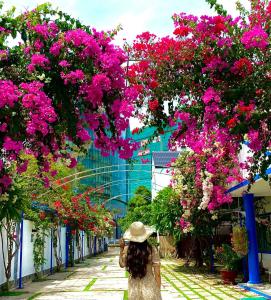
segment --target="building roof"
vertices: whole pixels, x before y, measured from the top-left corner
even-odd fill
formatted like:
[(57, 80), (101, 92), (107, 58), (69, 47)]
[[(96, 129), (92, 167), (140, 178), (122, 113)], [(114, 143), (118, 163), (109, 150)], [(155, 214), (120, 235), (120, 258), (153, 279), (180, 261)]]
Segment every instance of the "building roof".
[(179, 156), (180, 152), (174, 151), (176, 152), (164, 151), (153, 151), (152, 154), (154, 165), (157, 168), (164, 168), (168, 167), (172, 160), (177, 158)]

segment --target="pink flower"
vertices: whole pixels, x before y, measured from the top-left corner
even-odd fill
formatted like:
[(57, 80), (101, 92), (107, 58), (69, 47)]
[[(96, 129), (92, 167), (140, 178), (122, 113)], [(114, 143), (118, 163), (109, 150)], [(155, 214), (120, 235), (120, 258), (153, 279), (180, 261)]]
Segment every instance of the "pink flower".
[(245, 32), (242, 37), (241, 40), (246, 49), (255, 48), (265, 49), (269, 44), (268, 38), (268, 34), (258, 25), (256, 26), (255, 26), (251, 29), (250, 30)]
[(48, 23), (44, 22), (43, 24), (38, 24), (34, 26), (30, 25), (29, 24), (29, 28), (36, 32), (36, 33), (40, 35), (46, 40), (50, 37), (54, 37), (56, 34), (58, 30), (58, 26), (53, 22)]
[(31, 58), (31, 63), (29, 64), (27, 68), (29, 73), (31, 73), (35, 71), (37, 66), (39, 67), (46, 68), (50, 63), (49, 59), (43, 54), (33, 54)]
[(80, 93), (84, 98), (86, 100), (92, 104), (94, 108), (95, 108), (101, 104), (102, 103), (103, 93), (100, 87), (96, 87), (91, 84), (82, 84), (80, 88)]
[(224, 61), (221, 57), (217, 56), (211, 56), (213, 57), (209, 58), (208, 59), (206, 62), (206, 67), (202, 68), (202, 73), (206, 73), (208, 71), (213, 72), (217, 71), (221, 72), (229, 66), (227, 62)]
[(105, 75), (107, 74), (98, 74), (94, 76), (93, 75), (92, 81), (92, 85), (95, 87), (97, 87), (104, 91), (109, 91), (111, 88), (111, 83), (110, 79)]
[(51, 176), (54, 177), (58, 174), (58, 171), (56, 170), (52, 170), (51, 172)]
[(209, 87), (205, 92), (203, 96), (202, 95), (202, 99), (204, 103), (204, 104), (208, 104), (211, 100), (214, 100), (216, 102), (220, 102), (220, 98), (217, 92), (211, 87)]
[(36, 51), (40, 51), (44, 46), (43, 42), (39, 39), (37, 39), (34, 43), (34, 47)]
[(83, 143), (91, 140), (91, 138), (87, 130), (82, 127), (79, 127), (77, 130), (77, 134), (76, 134), (77, 136)]
[(5, 137), (4, 139), (3, 148), (7, 151), (14, 151), (17, 155), (23, 148), (23, 143), (20, 141), (15, 141), (13, 140), (9, 137)]
[(27, 170), (29, 161), (27, 160), (26, 159), (23, 163), (17, 166), (17, 172), (20, 174), (26, 171)]
[(8, 59), (8, 51), (6, 50), (0, 50), (0, 61), (3, 61)]
[(0, 184), (6, 189), (11, 185), (12, 181), (11, 177), (8, 175), (2, 175), (4, 176), (0, 177)]
[(44, 177), (43, 180), (44, 186), (45, 188), (49, 188), (50, 186), (50, 182), (48, 177)]
[(71, 65), (68, 61), (64, 60), (63, 60), (59, 62), (59, 66), (64, 67), (62, 68), (68, 67), (72, 66)]
[(64, 84), (67, 85), (68, 83), (75, 84), (79, 82), (84, 80), (85, 76), (83, 71), (79, 69), (75, 70), (77, 71), (72, 71), (66, 74), (62, 72), (61, 73), (61, 77), (64, 81)]
[(63, 47), (61, 43), (59, 42), (55, 42), (55, 44), (54, 42), (50, 48), (49, 52), (54, 56), (59, 56), (61, 51)]
[(74, 168), (77, 164), (77, 160), (75, 158), (71, 157), (70, 159), (71, 161), (69, 165), (67, 166), (70, 168)]
[(150, 162), (150, 160), (148, 159), (144, 159), (142, 158), (141, 160), (142, 164), (146, 164)]
[(19, 91), (17, 86), (13, 84), (13, 82), (9, 80), (8, 81), (4, 80), (0, 80), (0, 108), (2, 108), (5, 106), (14, 107), (15, 104), (18, 100), (21, 95), (21, 92)]

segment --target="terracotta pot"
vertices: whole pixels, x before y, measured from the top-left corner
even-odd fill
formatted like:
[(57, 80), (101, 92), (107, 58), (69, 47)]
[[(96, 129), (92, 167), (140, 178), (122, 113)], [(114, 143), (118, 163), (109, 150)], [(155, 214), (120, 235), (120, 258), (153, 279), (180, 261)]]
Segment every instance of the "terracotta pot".
[(222, 279), (224, 284), (236, 284), (235, 281), (235, 280), (237, 276), (237, 272), (233, 271), (223, 270), (220, 271), (221, 277)]

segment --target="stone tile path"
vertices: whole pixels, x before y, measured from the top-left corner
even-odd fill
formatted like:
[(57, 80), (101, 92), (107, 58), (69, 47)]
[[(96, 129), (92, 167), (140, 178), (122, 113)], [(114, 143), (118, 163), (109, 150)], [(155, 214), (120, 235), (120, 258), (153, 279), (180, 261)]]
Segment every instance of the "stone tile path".
[[(73, 268), (70, 268), (66, 271), (49, 276), (47, 281), (31, 283), (25, 286), (26, 294), (14, 297), (0, 297), (0, 299), (11, 300), (76, 300), (128, 300), (127, 293), (127, 273), (118, 267), (118, 249), (111, 249), (108, 253), (98, 257), (89, 259)], [(184, 299), (188, 300), (205, 299), (211, 300), (215, 299), (222, 300), (231, 300), (256, 297), (256, 295), (241, 289), (235, 286), (226, 286), (219, 284), (217, 278), (209, 275), (192, 274), (181, 270), (177, 261), (162, 261), (162, 292), (163, 300)]]

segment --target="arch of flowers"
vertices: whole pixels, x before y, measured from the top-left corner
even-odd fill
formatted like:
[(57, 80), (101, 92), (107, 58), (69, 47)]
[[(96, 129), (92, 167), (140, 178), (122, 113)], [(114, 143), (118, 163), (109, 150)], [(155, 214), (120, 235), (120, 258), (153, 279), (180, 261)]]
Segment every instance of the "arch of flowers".
[[(226, 193), (227, 185), (233, 182), (243, 180), (242, 170), (246, 170), (252, 183), (256, 173), (267, 179), (266, 170), (271, 162), (271, 158), (268, 152), (271, 145), (270, 134), (271, 127), (270, 100), (270, 23), (271, 1), (251, 0), (251, 10), (247, 11), (238, 2), (239, 17), (232, 17), (215, 1), (209, 0), (210, 5), (216, 9), (218, 15), (199, 17), (182, 13), (173, 15), (174, 28), (173, 37), (158, 37), (148, 32), (143, 33), (137, 37), (132, 46), (127, 46), (127, 51), (137, 62), (130, 66), (128, 76), (131, 84), (139, 93), (136, 103), (138, 115), (142, 122), (157, 127), (159, 133), (169, 126), (175, 129), (171, 139), (171, 150), (183, 146), (191, 150), (189, 159), (192, 169), (194, 185), (203, 197), (191, 199), (189, 203), (184, 199), (183, 203), (188, 210), (197, 207), (212, 211), (224, 204), (232, 201), (231, 196)], [(246, 161), (240, 163), (237, 157), (244, 144), (248, 145), (250, 154)]]
[[(206, 0), (217, 11), (217, 15), (199, 17), (182, 13), (173, 15), (174, 35), (160, 38), (148, 32), (140, 34), (131, 46), (127, 45), (124, 50), (114, 46), (113, 40), (116, 32), (99, 32), (60, 11), (54, 10), (48, 5), (41, 5), (16, 17), (13, 10), (0, 15), (0, 185), (1, 207), (14, 200), (9, 197), (13, 187), (14, 175), (26, 172), (29, 162), (27, 155), (34, 156), (38, 163), (38, 176), (48, 189), (57, 172), (51, 166), (55, 161), (62, 160), (70, 169), (76, 165), (76, 155), (92, 142), (105, 156), (117, 152), (121, 158), (128, 159), (138, 147), (136, 142), (122, 138), (122, 132), (128, 127), (130, 116), (136, 116), (147, 126), (156, 126), (161, 135), (168, 126), (174, 129), (170, 143), (171, 150), (183, 146), (190, 149), (189, 161), (192, 167), (189, 176), (193, 178), (193, 186), (201, 197), (195, 197), (183, 193), (182, 205), (188, 210), (198, 207), (212, 211), (224, 204), (232, 201), (231, 196), (225, 193), (228, 184), (243, 179), (241, 170), (247, 170), (250, 181), (258, 173), (267, 179), (265, 172), (271, 162), (269, 152), (271, 135), (270, 68), (270, 30), (271, 2), (263, 0), (250, 0), (251, 8), (248, 12), (238, 3), (240, 17), (233, 18), (214, 0)], [(248, 146), (251, 154), (245, 162), (239, 163), (238, 154), (245, 142)], [(127, 75), (122, 65), (132, 58), (135, 62), (128, 69)], [(172, 185), (184, 182), (177, 171)], [(17, 41), (16, 46), (10, 46), (11, 37)], [(58, 206), (60, 214), (64, 206)], [(127, 78), (130, 86), (124, 85)], [(73, 197), (75, 205), (78, 199)], [(188, 168), (182, 163), (181, 168)], [(181, 167), (176, 163), (175, 168)]]

